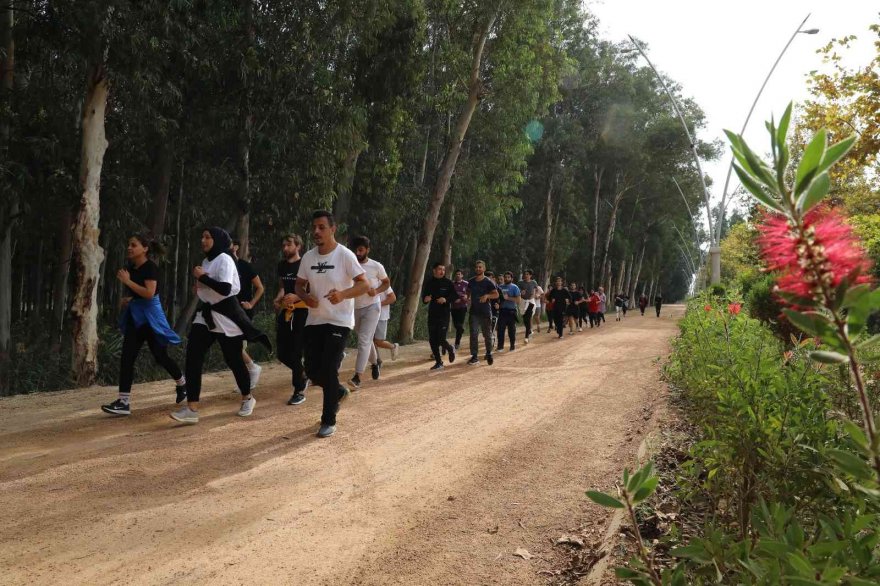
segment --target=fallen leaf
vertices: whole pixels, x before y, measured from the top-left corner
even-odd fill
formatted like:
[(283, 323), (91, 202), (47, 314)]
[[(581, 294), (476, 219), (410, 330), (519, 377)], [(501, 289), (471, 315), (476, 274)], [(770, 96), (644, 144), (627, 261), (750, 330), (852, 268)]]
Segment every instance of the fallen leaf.
[(534, 557), (527, 549), (521, 548), (517, 548), (513, 555), (520, 557), (525, 560), (528, 560)]
[(573, 545), (579, 548), (584, 548), (584, 541), (580, 537), (569, 535), (564, 535), (555, 541), (555, 545), (560, 545), (564, 544)]
[(452, 501), (456, 500), (456, 497), (451, 495), (447, 498), (448, 501)]
[(518, 523), (521, 528), (525, 530), (527, 530), (526, 526), (523, 524), (522, 520), (518, 520)]
[(488, 533), (493, 534), (497, 534), (499, 530), (499, 527), (500, 526), (496, 525), (494, 527), (487, 529)]

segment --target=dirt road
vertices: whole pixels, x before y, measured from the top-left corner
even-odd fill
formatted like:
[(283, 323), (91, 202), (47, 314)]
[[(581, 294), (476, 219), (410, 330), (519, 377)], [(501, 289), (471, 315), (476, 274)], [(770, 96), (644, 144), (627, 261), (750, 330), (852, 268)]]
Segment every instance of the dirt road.
[[(533, 343), (497, 357), (494, 366), (466, 367), (466, 355), (442, 372), (429, 374), (426, 345), (408, 346), (395, 364), (388, 360), (380, 382), (369, 381), (342, 406), (337, 435), (323, 440), (314, 437), (320, 413), (320, 390), (310, 388), (305, 404), (288, 408), (289, 371), (277, 365), (264, 369), (253, 417), (236, 418), (238, 402), (229, 373), (205, 378), (200, 424), (179, 427), (169, 418), (174, 388), (166, 383), (138, 385), (133, 391), (133, 416), (112, 419), (97, 408), (115, 396), (109, 387), (0, 399), (0, 584), (432, 584), (546, 584), (542, 569), (560, 568), (566, 552), (552, 541), (588, 520), (601, 525), (607, 514), (586, 501), (585, 488), (608, 488), (631, 458), (650, 421), (660, 387), (657, 358), (666, 354), (681, 308), (672, 306), (659, 319), (632, 313), (625, 320), (559, 340), (545, 333), (535, 334)], [(536, 556), (528, 560), (512, 555), (519, 547)], [(343, 373), (351, 374), (350, 356)]]

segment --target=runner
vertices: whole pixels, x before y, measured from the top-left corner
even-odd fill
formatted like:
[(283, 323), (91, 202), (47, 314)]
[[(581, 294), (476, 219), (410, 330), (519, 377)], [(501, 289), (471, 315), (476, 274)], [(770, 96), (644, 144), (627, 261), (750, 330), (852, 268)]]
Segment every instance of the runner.
[(567, 308), (571, 303), (571, 296), (569, 291), (563, 287), (563, 280), (561, 276), (557, 276), (554, 281), (554, 286), (544, 295), (548, 306), (552, 306), (551, 320), (559, 339), (563, 339), (564, 324), (564, 320)]
[(387, 336), (387, 326), (390, 319), (390, 306), (396, 302), (396, 295), (390, 287), (380, 295), (380, 315), (373, 341), (369, 357), (369, 362), (371, 366), (371, 373), (373, 380), (378, 380), (383, 362), (379, 356), (378, 352), (378, 348), (384, 348), (390, 350), (392, 361), (397, 360), (399, 349), (399, 343), (391, 343), (386, 340)]
[(624, 293), (619, 293), (615, 296), (614, 301), (616, 312), (616, 321), (621, 321), (622, 317), (625, 317), (626, 309), (625, 309), (628, 298)]
[(250, 391), (250, 377), (242, 357), (243, 340), (258, 341), (271, 350), (271, 345), (266, 335), (254, 327), (235, 296), (240, 290), (240, 284), (234, 260), (231, 255), (231, 239), (226, 231), (218, 227), (211, 227), (202, 232), (201, 245), (206, 257), (201, 264), (194, 267), (192, 273), (196, 280), (195, 290), (200, 302), (189, 333), (186, 357), (187, 405), (171, 414), (171, 418), (186, 424), (197, 424), (203, 364), (208, 351), (215, 341), (219, 343), (226, 363), (233, 372), (242, 400), (238, 415), (244, 417), (252, 415), (256, 401)]
[(367, 292), (354, 299), (355, 317), (355, 323), (354, 328), (358, 339), (357, 343), (358, 347), (355, 368), (355, 373), (350, 380), (351, 390), (358, 390), (361, 385), (361, 378), (366, 368), (373, 345), (374, 338), (381, 312), (381, 302), (380, 295), (390, 287), (390, 280), (382, 264), (369, 258), (370, 246), (370, 240), (365, 236), (359, 236), (352, 240), (351, 247), (364, 271), (368, 285)]
[(648, 304), (648, 299), (644, 292), (640, 295), (638, 302), (639, 308), (642, 316), (644, 316), (645, 310)]
[(338, 373), (346, 343), (355, 322), (354, 309), (354, 299), (367, 292), (370, 286), (367, 282), (365, 272), (354, 253), (347, 248), (338, 244), (335, 238), (337, 227), (334, 217), (329, 211), (319, 210), (312, 214), (312, 240), (317, 245), (303, 255), (296, 281), (296, 293), (309, 308), (304, 337), (304, 354), (306, 374), (313, 383), (322, 387), (324, 397), (320, 428), (317, 435), (322, 438), (332, 436), (336, 431), (336, 415), (340, 402), (348, 396), (349, 390), (340, 384)]
[(544, 308), (544, 297), (545, 291), (536, 281), (536, 287), (534, 292), (533, 299), (535, 306), (533, 314), (533, 328), (540, 333), (541, 329), (541, 315)]
[(578, 331), (581, 332), (588, 319), (588, 295), (583, 285), (577, 289), (581, 300), (578, 306)]
[(163, 246), (138, 233), (128, 239), (126, 266), (117, 272), (117, 278), (125, 288), (125, 295), (122, 299), (123, 311), (119, 321), (119, 327), (123, 334), (123, 341), (120, 361), (119, 390), (117, 399), (109, 404), (100, 406), (103, 412), (115, 415), (130, 415), (130, 396), (134, 375), (134, 366), (141, 347), (146, 342), (156, 362), (167, 371), (176, 384), (176, 403), (180, 404), (186, 397), (186, 381), (178, 365), (167, 354), (167, 344), (180, 344), (181, 340), (169, 325), (163, 310), (158, 293), (159, 267), (149, 256), (161, 256), (164, 251)]
[(441, 356), (441, 347), (445, 349), (449, 357), (450, 364), (455, 361), (455, 348), (447, 342), (447, 337), (452, 303), (456, 296), (456, 290), (452, 281), (445, 277), (446, 266), (441, 262), (436, 262), (432, 267), (432, 277), (425, 282), (421, 294), (423, 303), (429, 304), (428, 313), (428, 320), (429, 342), (435, 363), (431, 370), (438, 370), (444, 368)]
[[(584, 301), (582, 296), (578, 290), (576, 282), (572, 281), (569, 285), (570, 302), (566, 310), (566, 319), (569, 329), (569, 335), (573, 335), (575, 326), (577, 325), (580, 309), (580, 304)], [(577, 331), (581, 331), (581, 328), (577, 327)]]
[(659, 319), (662, 305), (662, 297), (659, 292), (656, 296), (655, 294), (654, 303), (654, 304), (656, 311), (656, 315)]
[(539, 314), (540, 310), (536, 302), (539, 286), (533, 279), (533, 275), (532, 270), (528, 269), (523, 272), (523, 280), (517, 285), (520, 291), (523, 308), (523, 320), (525, 328), (525, 334), (524, 343), (529, 344), (532, 330), (532, 322), (534, 315)]
[(605, 318), (607, 299), (604, 289), (601, 285), (598, 289), (598, 294), (600, 302), (599, 305), (598, 319), (602, 322), (606, 322)]
[(475, 276), (468, 281), (468, 296), (470, 304), (470, 347), (471, 357), (467, 365), (478, 365), (479, 335), (482, 331), (486, 351), (485, 358), (489, 365), (493, 365), (492, 347), (493, 349), (491, 325), (492, 302), (499, 297), (497, 288), (490, 278), (485, 275), (485, 263), (479, 259), (474, 265)]
[(509, 351), (514, 352), (515, 348), (517, 317), (517, 309), (521, 296), (521, 292), (519, 287), (513, 283), (513, 276), (512, 272), (508, 271), (503, 274), (503, 283), (499, 287), (501, 296), (500, 301), (498, 329), (497, 352), (504, 352), (504, 337), (506, 332), (508, 336), (510, 344)]
[(457, 352), (460, 347), (461, 341), (464, 331), (464, 325), (467, 314), (468, 300), (467, 302), (468, 288), (468, 283), (463, 277), (463, 272), (456, 269), (453, 282), (455, 287), (456, 297), (451, 310), (452, 321), (456, 331), (454, 348)]
[(588, 310), (590, 322), (590, 327), (593, 328), (594, 326), (598, 328), (601, 324), (599, 317), (600, 298), (597, 291), (591, 291), (588, 300)]
[[(249, 319), (253, 320), (254, 314), (254, 309), (263, 295), (265, 290), (264, 286), (258, 274), (251, 263), (238, 257), (238, 253), (240, 249), (240, 241), (233, 239), (232, 248), (232, 255), (238, 271), (241, 288), (237, 298)], [(251, 390), (257, 387), (262, 368), (250, 357), (246, 350), (247, 346), (245, 341), (242, 354), (251, 379)]]
[(283, 259), (278, 263), (276, 273), (279, 279), (278, 291), (272, 303), (277, 312), (276, 321), (276, 336), (277, 354), (279, 361), (292, 370), (291, 380), (293, 393), (287, 403), (289, 405), (299, 405), (307, 399), (304, 394), (309, 382), (305, 375), (303, 359), (304, 330), (309, 308), (295, 293), (296, 280), (301, 262), (302, 238), (295, 234), (288, 234), (283, 237), (281, 250)]

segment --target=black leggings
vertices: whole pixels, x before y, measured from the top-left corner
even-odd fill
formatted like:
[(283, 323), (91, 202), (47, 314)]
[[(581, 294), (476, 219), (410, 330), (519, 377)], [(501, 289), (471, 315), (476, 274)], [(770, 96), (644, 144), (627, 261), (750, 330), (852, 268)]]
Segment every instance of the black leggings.
[(298, 308), (293, 311), (290, 321), (284, 321), (285, 312), (281, 311), (278, 315), (276, 325), (276, 336), (277, 354), (279, 361), (292, 370), (292, 384), (295, 392), (302, 392), (305, 388), (305, 372), (303, 364), (304, 329), (309, 310), (305, 308)]
[(441, 348), (445, 348), (448, 353), (454, 353), (454, 347), (447, 342), (447, 335), (449, 323), (449, 314), (442, 316), (428, 316), (428, 322), (429, 342), (431, 350), (436, 362), (442, 362), (441, 355)]
[(560, 336), (564, 335), (563, 334), (566, 317), (564, 310), (556, 310), (554, 309), (552, 313), (552, 321), (555, 327), (556, 332)]
[(215, 341), (219, 343), (224, 359), (234, 375), (238, 387), (243, 397), (250, 394), (250, 376), (242, 356), (243, 342), (242, 337), (229, 337), (221, 333), (211, 332), (205, 324), (193, 324), (189, 333), (186, 357), (187, 399), (190, 402), (198, 402), (200, 397), (202, 373), (204, 361), (208, 351)]
[(119, 393), (130, 393), (134, 376), (134, 366), (142, 345), (146, 341), (155, 361), (166, 370), (175, 381), (180, 379), (182, 375), (180, 368), (167, 354), (167, 346), (160, 344), (150, 326), (146, 324), (137, 329), (130, 323), (123, 340), (120, 364)]
[(314, 384), (323, 387), (323, 406), (321, 420), (321, 425), (336, 425), (336, 411), (342, 395), (338, 372), (343, 358), (343, 352), (350, 334), (349, 328), (327, 324), (305, 326), (304, 331), (304, 363), (306, 374)]
[(451, 312), (453, 324), (456, 332), (455, 339), (455, 346), (459, 346), (465, 330), (465, 321), (467, 314), (467, 307), (462, 308), (453, 308)]
[(578, 327), (583, 327), (587, 323), (588, 319), (588, 313), (586, 304), (582, 303), (579, 307)]
[(504, 338), (506, 333), (510, 343), (510, 349), (515, 350), (515, 339), (517, 318), (515, 309), (502, 309), (500, 312), (497, 326), (498, 330), (497, 348), (501, 351), (504, 347)]
[(533, 314), (535, 306), (531, 303), (527, 303), (527, 307), (523, 315), (523, 317), (525, 328), (525, 337), (528, 338), (531, 336), (532, 330), (532, 322)]

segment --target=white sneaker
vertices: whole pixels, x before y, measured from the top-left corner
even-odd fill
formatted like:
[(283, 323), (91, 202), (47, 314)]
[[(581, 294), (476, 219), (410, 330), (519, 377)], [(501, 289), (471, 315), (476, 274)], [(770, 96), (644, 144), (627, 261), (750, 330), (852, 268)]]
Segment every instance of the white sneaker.
[(251, 415), (255, 406), (256, 402), (255, 398), (252, 395), (249, 399), (242, 401), (240, 410), (238, 411), (237, 415), (241, 417), (246, 417)]
[(255, 389), (259, 381), (260, 375), (261, 375), (262, 367), (255, 362), (253, 362), (248, 366), (248, 370), (250, 377), (250, 390)]
[(188, 406), (184, 406), (183, 408), (170, 414), (171, 418), (179, 422), (187, 424), (194, 424), (198, 423), (198, 414), (196, 411), (192, 411)]
[(581, 327), (578, 327), (577, 330), (578, 332), (582, 332), (583, 331)]
[(392, 348), (391, 351), (391, 357), (393, 361), (396, 361), (399, 355), (399, 344), (395, 343)]
[(527, 344), (530, 342), (530, 338), (529, 337), (525, 337), (524, 339), (524, 343)]

